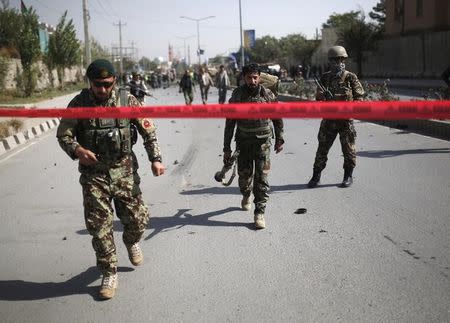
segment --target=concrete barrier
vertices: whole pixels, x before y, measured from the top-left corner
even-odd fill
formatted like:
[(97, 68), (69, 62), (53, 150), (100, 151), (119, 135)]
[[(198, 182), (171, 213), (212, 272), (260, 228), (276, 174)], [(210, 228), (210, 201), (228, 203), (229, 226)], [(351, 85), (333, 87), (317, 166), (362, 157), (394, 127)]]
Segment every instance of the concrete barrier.
[(45, 123), (41, 123), (40, 126), (41, 131), (44, 132), (48, 131), (50, 129), (47, 123), (48, 122), (43, 122)]
[(42, 134), (42, 131), (40, 127), (36, 126), (35, 126), (30, 129), (32, 129), (32, 133), (36, 136), (38, 136)]
[(25, 131), (24, 132), (25, 138), (28, 140), (35, 138), (35, 134), (34, 136), (33, 132), (31, 128), (29, 129), (28, 129)]
[(20, 132), (21, 133), (18, 133), (14, 135), (13, 136), (18, 146), (19, 145), (24, 143), (28, 140), (25, 137), (24, 133)]
[(5, 153), (6, 153), (6, 150), (4, 146), (3, 142), (0, 142), (0, 156)]
[(17, 145), (16, 141), (14, 137), (15, 136), (11, 136), (4, 138), (2, 141), (6, 150), (10, 150), (16, 147)]

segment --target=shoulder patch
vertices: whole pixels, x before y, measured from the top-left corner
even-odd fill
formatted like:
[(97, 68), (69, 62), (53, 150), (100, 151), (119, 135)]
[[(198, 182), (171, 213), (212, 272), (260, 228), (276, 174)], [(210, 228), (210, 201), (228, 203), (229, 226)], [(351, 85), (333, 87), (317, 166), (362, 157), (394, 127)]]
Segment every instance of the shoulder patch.
[(153, 123), (151, 119), (143, 118), (145, 119), (142, 119), (141, 123), (143, 128), (145, 129), (149, 129), (153, 127)]

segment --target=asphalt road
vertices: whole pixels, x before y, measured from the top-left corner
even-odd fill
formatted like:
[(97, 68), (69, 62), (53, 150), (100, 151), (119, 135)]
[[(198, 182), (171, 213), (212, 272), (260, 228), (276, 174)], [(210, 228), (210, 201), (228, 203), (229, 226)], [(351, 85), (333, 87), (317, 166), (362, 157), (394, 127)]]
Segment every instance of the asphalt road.
[[(121, 224), (116, 220), (116, 239), (119, 257), (119, 288), (114, 299), (100, 302), (96, 297), (100, 281), (90, 240), (84, 225), (81, 193), (76, 162), (71, 161), (58, 146), (54, 130), (0, 158), (0, 321), (5, 322), (367, 322), (450, 322), (450, 142), (356, 121), (358, 158), (354, 185), (346, 189), (337, 187), (343, 177), (342, 158), (338, 140), (332, 148), (320, 188), (306, 189), (317, 145), (318, 120), (285, 120), (286, 143), (284, 152), (272, 155), (271, 192), (266, 214), (267, 230), (254, 231), (252, 213), (239, 210), (240, 198), (236, 180), (231, 187), (222, 187), (213, 180), (213, 174), (220, 168), (224, 120), (159, 119), (155, 120), (167, 170), (166, 176), (153, 177), (140, 140), (135, 147), (140, 163), (144, 199), (150, 206), (152, 218), (141, 244), (145, 257), (144, 266), (134, 267), (129, 263), (121, 237)], [(154, 91), (159, 101), (148, 99), (151, 104), (183, 104), (183, 97), (173, 88)], [(217, 102), (216, 90), (212, 89), (210, 102)], [(307, 208), (307, 214), (294, 214), (297, 208)], [(195, 103), (200, 103), (197, 92)]]

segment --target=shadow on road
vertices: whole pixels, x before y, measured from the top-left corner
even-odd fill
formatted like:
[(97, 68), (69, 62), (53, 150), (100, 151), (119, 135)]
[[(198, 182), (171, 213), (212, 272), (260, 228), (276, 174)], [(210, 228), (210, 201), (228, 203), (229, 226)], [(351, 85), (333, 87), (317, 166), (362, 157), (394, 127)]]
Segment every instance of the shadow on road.
[(200, 189), (188, 190), (184, 190), (179, 193), (182, 195), (202, 195), (206, 194), (211, 195), (221, 195), (225, 194), (240, 195), (240, 192), (238, 187), (226, 187), (223, 186), (219, 187), (205, 187)]
[[(240, 190), (236, 187), (206, 187), (199, 189), (182, 191), (180, 194), (183, 195), (212, 195), (229, 194), (240, 195)], [(269, 193), (272, 193), (286, 191), (294, 191), (308, 189), (307, 184), (290, 184), (286, 185), (271, 185)], [(340, 185), (340, 182), (335, 184), (320, 184), (315, 188), (335, 187)]]
[(241, 226), (254, 231), (254, 227), (253, 223), (243, 222), (233, 222), (214, 220), (209, 219), (212, 217), (234, 211), (241, 211), (241, 208), (235, 207), (228, 207), (228, 208), (197, 215), (193, 215), (187, 212), (192, 210), (190, 209), (179, 209), (175, 215), (171, 217), (152, 217), (150, 221), (150, 228), (155, 230), (144, 239), (148, 240), (154, 236), (161, 232), (178, 229), (187, 225), (198, 226), (211, 226), (234, 227)]
[[(38, 282), (30, 282), (19, 280), (0, 281), (0, 300), (13, 301), (22, 301), (37, 300), (60, 297), (81, 294), (90, 294), (94, 300), (101, 300), (98, 296), (98, 286), (87, 286), (100, 278), (99, 270), (95, 267), (90, 267), (85, 271), (64, 282), (46, 282), (42, 283)], [(118, 267), (118, 272), (129, 272), (135, 270), (128, 267)]]
[(371, 158), (386, 158), (399, 156), (403, 155), (422, 154), (437, 154), (450, 153), (450, 148), (432, 148), (428, 149), (421, 149), (399, 150), (381, 150), (365, 151), (361, 151), (357, 152), (357, 156)]
[[(187, 213), (193, 209), (178, 209), (177, 213), (169, 217), (150, 217), (149, 228), (154, 230), (144, 239), (148, 240), (159, 233), (162, 232), (178, 229), (187, 225), (196, 226), (209, 226), (236, 227), (240, 226), (245, 227), (251, 230), (254, 230), (254, 226), (253, 222), (232, 222), (216, 220), (212, 220), (209, 218), (216, 216), (235, 211), (241, 211), (241, 208), (235, 207), (230, 207), (198, 215), (194, 215)], [(120, 220), (115, 220), (113, 224), (114, 230), (116, 232), (123, 232), (123, 227)], [(82, 235), (87, 235), (88, 231), (84, 229), (76, 232)]]

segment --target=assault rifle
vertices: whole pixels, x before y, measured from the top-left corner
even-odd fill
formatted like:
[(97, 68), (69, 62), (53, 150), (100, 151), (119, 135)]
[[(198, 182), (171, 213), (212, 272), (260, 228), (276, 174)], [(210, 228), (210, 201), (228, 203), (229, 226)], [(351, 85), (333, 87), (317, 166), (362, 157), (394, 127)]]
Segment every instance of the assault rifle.
[(314, 80), (318, 87), (323, 93), (326, 101), (329, 101), (334, 99), (334, 95), (326, 88), (324, 86), (317, 78), (318, 77), (314, 77)]
[[(215, 173), (214, 177), (217, 182), (221, 182), (223, 186), (227, 186), (231, 185), (232, 182), (236, 175), (236, 162), (239, 155), (239, 151), (237, 149), (231, 156), (228, 160), (224, 161), (224, 164), (221, 170)], [(231, 175), (229, 180), (227, 182), (225, 179), (226, 174), (232, 167), (233, 169), (232, 175)]]

